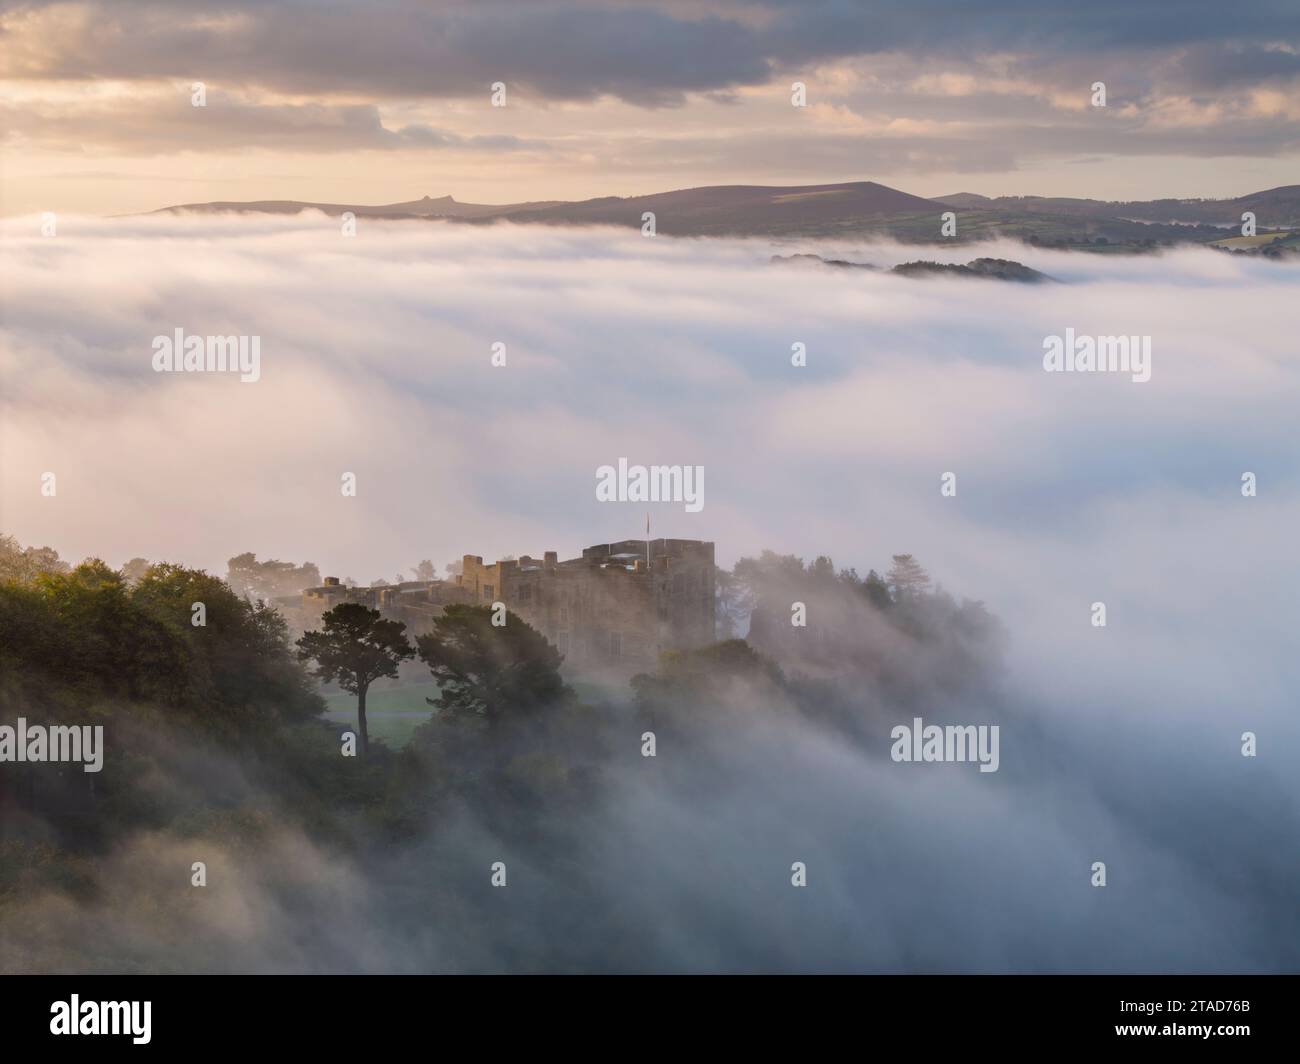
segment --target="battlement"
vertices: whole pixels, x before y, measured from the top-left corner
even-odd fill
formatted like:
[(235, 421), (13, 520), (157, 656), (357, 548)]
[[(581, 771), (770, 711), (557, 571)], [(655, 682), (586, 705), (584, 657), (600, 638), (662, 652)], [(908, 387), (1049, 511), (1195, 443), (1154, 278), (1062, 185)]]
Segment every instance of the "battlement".
[(561, 561), (556, 550), (485, 564), (482, 556), (463, 555), (462, 572), (448, 580), (412, 581), (376, 587), (345, 586), (335, 577), (326, 577), (322, 586), (305, 589), (300, 596), (275, 600), (296, 632), (319, 627), (323, 613), (344, 602), (358, 602), (406, 624), (412, 636), (427, 633), (449, 603), (486, 604), (501, 602), (543, 634), (564, 656), (567, 673), (625, 680), (636, 672), (653, 670), (662, 651), (707, 645), (715, 639), (715, 567), (713, 542), (661, 538), (653, 540), (628, 540), (586, 547), (579, 557)]
[(557, 552), (546, 551), (540, 560), (529, 555), (485, 565), (481, 556), (464, 555), (458, 585), (474, 601), (486, 604), (499, 601), (540, 631), (564, 654), (568, 672), (625, 677), (653, 669), (662, 650), (706, 645), (714, 640), (715, 612), (714, 543), (694, 540), (659, 539), (622, 541), (586, 547), (579, 558), (559, 562)]

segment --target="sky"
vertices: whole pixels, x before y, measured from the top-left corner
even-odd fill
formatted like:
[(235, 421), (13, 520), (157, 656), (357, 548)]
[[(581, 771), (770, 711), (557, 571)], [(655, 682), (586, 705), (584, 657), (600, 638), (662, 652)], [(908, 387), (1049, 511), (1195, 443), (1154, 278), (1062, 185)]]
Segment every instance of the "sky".
[[(873, 180), (925, 196), (970, 192), (1122, 199), (1235, 196), (1295, 182), (1300, 169), (1300, 9), (1292, 0), (1044, 3), (1039, 0), (909, 0), (905, 3), (771, 0), (471, 2), (158, 2), (126, 0), (50, 3), (0, 3), (3, 149), (0, 158), (0, 214), (136, 212), (177, 203), (275, 198), (379, 204), (449, 194), (462, 201), (492, 203), (640, 194), (712, 183), (801, 184)], [(805, 85), (806, 107), (791, 106), (795, 81)], [(1106, 86), (1106, 107), (1091, 105), (1097, 81)], [(505, 85), (504, 106), (492, 106), (495, 84)], [(205, 106), (192, 105), (201, 81)]]

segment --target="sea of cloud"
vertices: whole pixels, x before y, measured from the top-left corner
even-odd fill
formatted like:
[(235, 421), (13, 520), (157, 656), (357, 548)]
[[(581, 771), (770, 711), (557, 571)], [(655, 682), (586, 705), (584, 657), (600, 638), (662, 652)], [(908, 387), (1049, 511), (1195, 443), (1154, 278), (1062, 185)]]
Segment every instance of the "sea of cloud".
[[(1050, 252), (1009, 243), (933, 250), (864, 242), (645, 239), (636, 231), (361, 221), (356, 237), (342, 236), (337, 218), (306, 216), (59, 218), (58, 236), (42, 237), (34, 217), (1, 223), (5, 299), (0, 334), (0, 530), (75, 558), (172, 560), (224, 572), (226, 558), (250, 549), (367, 582), (427, 559), (561, 551), (642, 534), (649, 509), (653, 534), (715, 540), (722, 565), (765, 548), (883, 570), (893, 552), (913, 552), (951, 592), (983, 600), (1007, 627), (1006, 708), (1035, 725), (1004, 735), (1000, 773), (900, 764), (846, 750), (813, 731), (737, 738), (732, 785), (700, 809), (634, 782), (582, 837), (596, 880), (639, 883), (627, 926), (604, 929), (624, 950), (579, 937), (567, 947), (518, 914), (498, 926), (543, 936), (532, 950), (483, 941), (402, 949), (401, 918), (387, 925), (394, 949), (315, 961), (329, 968), (496, 968), (522, 966), (713, 968), (1053, 969), (1296, 968), (1300, 820), (1296, 530), (1300, 525), (1300, 358), (1294, 327), (1300, 268), (1195, 249), (1138, 257)], [(261, 380), (153, 372), (151, 340), (175, 331), (261, 336)], [(594, 470), (623, 456), (635, 463), (704, 465), (705, 507), (597, 503)], [(771, 256), (805, 251), (884, 266), (914, 259), (1014, 258), (1055, 278), (1053, 285), (934, 279), (771, 263)], [(1152, 337), (1152, 378), (1043, 372), (1043, 338), (1065, 331)], [(811, 861), (806, 894), (787, 885), (793, 859)], [(246, 963), (267, 968), (304, 966), (271, 950)], [(1094, 860), (1108, 861), (1109, 887), (1088, 886)], [(1258, 734), (1259, 757), (1240, 756), (1244, 731)], [(357, 497), (340, 495), (342, 473), (357, 474)], [(794, 892), (807, 911), (773, 916)], [(1107, 603), (1107, 627), (1089, 623), (1095, 601)], [(1257, 474), (1258, 496), (1242, 496), (1242, 473)], [(57, 497), (40, 494), (45, 471), (57, 473)], [(957, 474), (957, 496), (940, 496), (944, 472)], [(806, 344), (807, 366), (791, 365), (791, 344)], [(507, 365), (491, 365), (493, 343), (506, 344)]]

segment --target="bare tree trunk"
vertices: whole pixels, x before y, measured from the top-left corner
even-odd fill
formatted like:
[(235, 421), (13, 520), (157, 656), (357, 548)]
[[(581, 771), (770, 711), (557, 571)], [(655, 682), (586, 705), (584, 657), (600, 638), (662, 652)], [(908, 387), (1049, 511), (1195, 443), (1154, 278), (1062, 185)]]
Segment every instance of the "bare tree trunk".
[(364, 756), (368, 753), (368, 735), (366, 711), (366, 701), (367, 687), (360, 687), (358, 691), (358, 733), (360, 753)]

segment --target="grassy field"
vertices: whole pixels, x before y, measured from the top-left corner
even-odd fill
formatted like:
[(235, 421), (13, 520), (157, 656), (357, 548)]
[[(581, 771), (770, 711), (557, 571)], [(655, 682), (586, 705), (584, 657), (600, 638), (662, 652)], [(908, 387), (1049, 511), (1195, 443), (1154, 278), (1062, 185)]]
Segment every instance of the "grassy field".
[[(393, 748), (400, 748), (409, 741), (415, 728), (429, 718), (434, 708), (426, 702), (426, 698), (436, 698), (439, 691), (437, 684), (429, 682), (371, 690), (367, 698), (367, 717), (369, 737), (373, 740), (381, 740)], [(324, 695), (327, 704), (326, 719), (356, 727), (356, 697), (343, 691)]]
[(568, 680), (570, 685), (580, 701), (596, 705), (609, 705), (614, 706), (630, 704), (634, 696), (632, 688), (627, 685)]
[(1279, 239), (1290, 242), (1289, 238), (1294, 237), (1297, 233), (1290, 231), (1279, 231), (1260, 234), (1252, 237), (1239, 236), (1213, 242), (1213, 246), (1234, 249), (1245, 249), (1267, 245)]
[[(439, 686), (430, 681), (371, 690), (367, 698), (367, 716), (369, 736), (373, 740), (381, 740), (391, 748), (398, 749), (406, 745), (416, 727), (428, 719), (435, 709), (425, 699), (438, 697)], [(575, 681), (572, 685), (579, 700), (598, 705), (623, 705), (632, 701), (631, 687)], [(327, 705), (325, 719), (356, 728), (356, 697), (343, 691), (324, 694)]]

